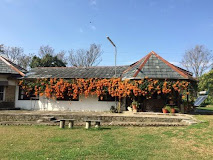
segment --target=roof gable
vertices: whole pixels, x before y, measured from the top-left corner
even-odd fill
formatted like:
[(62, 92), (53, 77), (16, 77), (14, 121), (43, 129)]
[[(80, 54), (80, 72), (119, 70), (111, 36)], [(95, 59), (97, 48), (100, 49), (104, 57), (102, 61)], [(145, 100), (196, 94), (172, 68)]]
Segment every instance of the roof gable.
[(26, 70), (15, 64), (10, 61), (2, 56), (0, 56), (0, 73), (3, 74), (11, 74), (24, 76), (25, 74), (23, 73), (27, 71)]
[(140, 60), (134, 65), (132, 66), (123, 73), (122, 76), (123, 79), (142, 79), (146, 77), (152, 78), (163, 79), (189, 79), (194, 80), (194, 78), (188, 72), (173, 65), (161, 57), (153, 51), (146, 56)]

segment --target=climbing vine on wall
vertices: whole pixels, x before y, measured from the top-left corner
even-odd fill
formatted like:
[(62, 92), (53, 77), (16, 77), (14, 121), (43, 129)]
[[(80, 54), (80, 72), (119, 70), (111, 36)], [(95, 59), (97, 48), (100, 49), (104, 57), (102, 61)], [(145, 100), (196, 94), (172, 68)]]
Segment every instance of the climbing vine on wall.
[(121, 99), (122, 97), (143, 96), (147, 98), (147, 99), (151, 98), (154, 93), (161, 94), (171, 94), (173, 90), (182, 94), (183, 98), (188, 94), (187, 90), (190, 86), (190, 83), (186, 81), (176, 80), (177, 81), (167, 80), (158, 80), (146, 78), (142, 80), (123, 80), (123, 82), (120, 78), (102, 79), (93, 78), (87, 79), (63, 79), (52, 78), (48, 79), (38, 79), (33, 81), (31, 80), (20, 80), (19, 84), (28, 96), (32, 91), (34, 95), (45, 96), (48, 98), (52, 98), (54, 99), (59, 98), (63, 98), (68, 95), (70, 98), (75, 99), (80, 95), (84, 95), (86, 98), (90, 95), (95, 95), (102, 98), (103, 95), (108, 94), (115, 98), (115, 96)]

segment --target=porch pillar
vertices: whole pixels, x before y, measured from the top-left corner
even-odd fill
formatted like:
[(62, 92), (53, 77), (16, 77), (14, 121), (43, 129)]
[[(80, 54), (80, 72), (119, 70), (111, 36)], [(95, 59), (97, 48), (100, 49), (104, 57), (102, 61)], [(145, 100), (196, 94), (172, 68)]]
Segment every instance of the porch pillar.
[(126, 111), (126, 97), (123, 97), (121, 100), (120, 109), (121, 113), (123, 111)]
[(179, 102), (183, 100), (182, 99), (179, 93), (178, 92), (177, 99), (177, 105), (180, 110), (181, 108), (181, 102)]

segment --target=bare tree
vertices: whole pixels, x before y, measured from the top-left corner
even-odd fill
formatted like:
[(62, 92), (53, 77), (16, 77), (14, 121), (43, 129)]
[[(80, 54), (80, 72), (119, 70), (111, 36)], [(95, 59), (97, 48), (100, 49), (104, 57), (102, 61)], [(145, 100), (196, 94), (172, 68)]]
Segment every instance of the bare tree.
[(20, 57), (24, 54), (24, 52), (23, 48), (19, 47), (8, 47), (4, 46), (3, 51), (3, 52), (7, 57), (9, 60), (17, 64), (18, 64), (19, 58)]
[(28, 70), (29, 68), (30, 70), (30, 64), (34, 55), (35, 54), (30, 54), (28, 55), (25, 54), (21, 55), (18, 59), (18, 63), (17, 64), (23, 68)]
[(4, 50), (3, 52), (4, 46), (2, 43), (0, 46), (0, 54), (3, 54)]
[(24, 52), (23, 48), (19, 47), (9, 47), (2, 45), (0, 46), (1, 50), (2, 54), (3, 54), (12, 62), (20, 66), (25, 69), (28, 69), (29, 67), (29, 65), (33, 56), (32, 54), (28, 55), (24, 54)]
[(181, 63), (185, 68), (193, 73), (194, 73), (195, 77), (197, 78), (201, 76), (204, 72), (205, 71), (212, 65), (212, 55), (211, 51), (206, 48), (205, 46), (201, 45), (196, 45), (195, 47), (191, 49), (186, 51), (182, 59)]
[(40, 46), (39, 52), (39, 56), (42, 57), (43, 57), (47, 54), (54, 56), (55, 52), (53, 48), (48, 45), (44, 46), (43, 44), (42, 46)]
[(81, 67), (86, 67), (98, 65), (102, 60), (101, 58), (102, 52), (101, 47), (100, 45), (92, 44), (91, 43), (89, 50), (81, 49), (76, 50), (78, 51), (70, 50), (69, 53), (69, 62), (72, 66)]
[(67, 63), (68, 59), (66, 56), (66, 51), (62, 50), (56, 54), (57, 58), (62, 61), (66, 63)]
[(55, 50), (53, 49), (54, 48), (48, 45), (44, 46), (46, 45), (42, 45), (39, 50), (38, 55), (39, 53), (40, 58), (44, 58), (46, 55), (50, 55), (54, 57), (55, 56), (57, 56), (58, 59), (66, 63), (67, 63), (66, 51), (62, 50), (60, 52), (56, 53), (55, 54)]
[[(4, 54), (10, 61), (22, 67), (22, 68), (29, 69), (32, 61), (32, 58), (36, 55), (34, 54), (25, 54), (23, 48), (19, 47), (10, 47), (8, 46), (0, 45), (0, 53)], [(67, 60), (66, 56), (66, 52), (64, 51), (63, 50), (58, 53), (55, 53), (55, 50), (53, 48), (48, 45), (44, 46), (45, 45), (41, 46), (38, 53), (42, 60), (46, 55), (51, 55), (49, 56), (55, 57), (55, 56), (64, 63), (66, 64)]]

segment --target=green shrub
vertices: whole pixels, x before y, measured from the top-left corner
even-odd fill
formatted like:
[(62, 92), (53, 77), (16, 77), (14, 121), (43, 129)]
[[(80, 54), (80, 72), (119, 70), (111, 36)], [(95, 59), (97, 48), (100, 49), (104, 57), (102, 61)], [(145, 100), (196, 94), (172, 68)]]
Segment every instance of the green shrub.
[(176, 112), (177, 110), (179, 113), (179, 108), (176, 106), (171, 106), (165, 105), (167, 106), (163, 107), (171, 113), (171, 109), (174, 108)]

